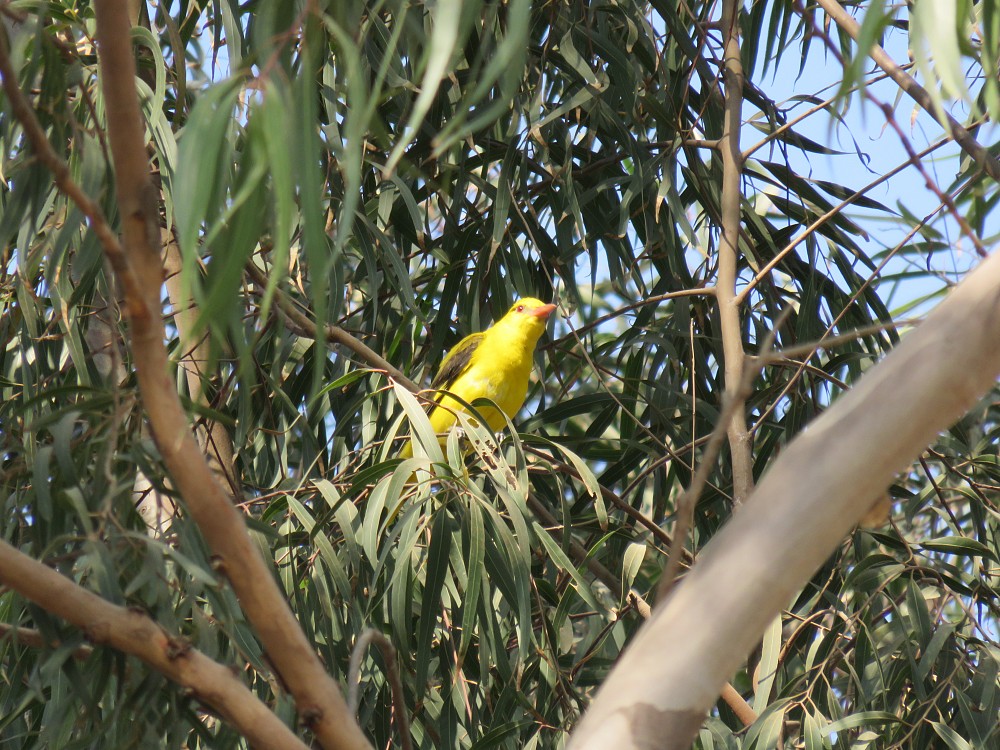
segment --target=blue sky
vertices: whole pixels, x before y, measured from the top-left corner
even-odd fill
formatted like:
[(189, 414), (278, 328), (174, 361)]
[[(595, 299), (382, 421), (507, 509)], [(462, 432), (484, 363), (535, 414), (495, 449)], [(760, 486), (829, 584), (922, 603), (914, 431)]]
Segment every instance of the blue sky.
[[(816, 114), (797, 125), (797, 132), (847, 154), (836, 156), (788, 152), (791, 166), (802, 174), (860, 188), (907, 160), (907, 152), (897, 133), (888, 125), (884, 114), (872, 103), (856, 97), (848, 109), (841, 111), (842, 124), (824, 114)], [(907, 309), (908, 305), (958, 279), (979, 260), (970, 241), (962, 236), (955, 221), (946, 217), (933, 223), (952, 244), (952, 249), (921, 257), (919, 268), (911, 261), (892, 261), (886, 268), (887, 275), (919, 270), (920, 276), (902, 280), (889, 298), (890, 308), (909, 315), (926, 312), (938, 299)], [(840, 64), (814, 41), (806, 71), (799, 76), (797, 51), (789, 51), (776, 69), (756, 83), (778, 102), (796, 95), (815, 94), (825, 99), (834, 95), (842, 74)], [(868, 88), (877, 99), (893, 106), (896, 120), (917, 153), (940, 139), (944, 129), (906, 95), (900, 96), (897, 84), (885, 79)], [(911, 166), (867, 194), (892, 209), (902, 202), (915, 216), (923, 218), (937, 208), (939, 201), (916, 169)], [(912, 227), (912, 222), (871, 219), (878, 214), (854, 207), (845, 211), (872, 233), (870, 241), (858, 240), (862, 248), (872, 253), (898, 244)], [(954, 144), (947, 144), (921, 162), (941, 190), (948, 188), (959, 168), (961, 150)], [(906, 33), (890, 29), (883, 42), (890, 55), (900, 64), (908, 62)], [(997, 127), (989, 127), (978, 132), (979, 141), (986, 146), (996, 140)], [(1000, 221), (995, 215), (988, 221), (985, 240), (1000, 233)], [(951, 108), (952, 115), (962, 123), (969, 114), (959, 102)], [(744, 148), (760, 139), (754, 131), (744, 133)], [(863, 153), (867, 164), (855, 153), (855, 147)], [(939, 275), (936, 279), (925, 272), (929, 269)], [(795, 112), (804, 111), (810, 105), (801, 105)]]

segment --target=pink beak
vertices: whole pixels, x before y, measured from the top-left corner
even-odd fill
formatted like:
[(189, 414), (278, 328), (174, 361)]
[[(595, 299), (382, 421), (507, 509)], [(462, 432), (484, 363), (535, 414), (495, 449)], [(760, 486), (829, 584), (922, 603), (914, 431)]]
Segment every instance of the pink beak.
[(544, 319), (547, 319), (556, 308), (556, 304), (547, 304), (529, 311), (530, 315)]

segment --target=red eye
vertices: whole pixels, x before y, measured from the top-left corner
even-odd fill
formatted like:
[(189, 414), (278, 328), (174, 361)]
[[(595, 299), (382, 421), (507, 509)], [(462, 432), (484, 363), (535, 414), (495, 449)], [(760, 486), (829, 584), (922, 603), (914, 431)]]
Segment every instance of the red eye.
[(517, 312), (520, 313), (524, 311), (524, 305), (522, 304), (523, 305), (518, 305), (516, 309)]

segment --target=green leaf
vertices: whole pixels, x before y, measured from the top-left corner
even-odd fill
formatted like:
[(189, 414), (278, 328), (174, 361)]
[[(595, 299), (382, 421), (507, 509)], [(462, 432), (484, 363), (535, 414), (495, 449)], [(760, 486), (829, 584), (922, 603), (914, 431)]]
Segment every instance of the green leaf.
[(459, 40), (459, 21), (462, 14), (463, 0), (442, 0), (434, 6), (434, 11), (431, 16), (432, 30), (427, 42), (422, 60), (423, 74), (419, 89), (420, 93), (417, 98), (404, 128), (402, 135), (389, 155), (384, 168), (385, 174), (392, 174), (423, 120), (430, 109)]
[[(778, 659), (782, 644), (782, 619), (780, 615), (773, 619), (765, 632), (762, 644), (761, 658), (757, 668), (757, 683), (755, 688), (753, 708), (758, 714), (762, 714), (770, 703), (770, 697), (776, 683), (779, 668)], [(765, 742), (764, 747), (770, 746)]]
[(606, 608), (600, 604), (594, 595), (590, 585), (563, 551), (549, 536), (545, 529), (534, 521), (533, 526), (537, 536), (545, 548), (546, 552), (553, 560), (557, 567), (571, 576), (575, 589), (583, 601), (598, 612), (605, 612)]
[(411, 437), (415, 455), (419, 455), (417, 452), (418, 448), (434, 463), (444, 463), (444, 458), (438, 438), (434, 431), (426, 414), (414, 395), (400, 384), (392, 382), (393, 391), (410, 423)]
[(919, 545), (922, 549), (933, 552), (939, 552), (969, 557), (986, 557), (995, 561), (1000, 562), (993, 551), (980, 541), (971, 538), (947, 536), (935, 538), (924, 541)]
[(230, 79), (212, 87), (201, 96), (193, 109), (179, 140), (178, 164), (174, 182), (173, 194), (178, 240), (185, 259), (185, 279), (189, 289), (194, 280), (194, 261), (200, 256), (198, 238), (203, 222), (214, 214), (220, 186), (228, 172), (228, 151), (224, 147), (228, 132), (233, 126), (233, 111), (241, 82), (237, 79)]
[(318, 528), (312, 515), (300, 501), (292, 494), (287, 494), (285, 498), (292, 512), (309, 535), (312, 541), (318, 548), (320, 555), (327, 567), (340, 595), (345, 598), (349, 597), (351, 592), (351, 586), (345, 569), (328, 538), (322, 532), (316, 533)]
[(486, 554), (485, 523), (477, 501), (473, 499), (467, 505), (463, 526), (463, 553), (466, 560), (468, 573), (464, 599), (462, 603), (461, 636), (458, 653), (458, 660), (463, 661), (471, 646), (477, 629), (478, 606), (482, 588), (482, 580)]
[(953, 750), (973, 750), (974, 746), (961, 736), (960, 734), (950, 727), (940, 722), (931, 722), (931, 725), (936, 733), (945, 743), (947, 747)]
[(623, 560), (624, 562), (622, 570), (622, 587), (623, 597), (626, 597), (632, 587), (647, 552), (647, 544), (633, 542), (628, 545)]
[(435, 514), (431, 532), (430, 543), (427, 550), (427, 566), (421, 598), (420, 620), (418, 627), (416, 646), (417, 651), (416, 666), (416, 696), (418, 700), (424, 695), (428, 682), (428, 670), (434, 649), (433, 638), (440, 611), (443, 605), (442, 596), (449, 568), (448, 561), (452, 539), (450, 517), (446, 511), (442, 510)]

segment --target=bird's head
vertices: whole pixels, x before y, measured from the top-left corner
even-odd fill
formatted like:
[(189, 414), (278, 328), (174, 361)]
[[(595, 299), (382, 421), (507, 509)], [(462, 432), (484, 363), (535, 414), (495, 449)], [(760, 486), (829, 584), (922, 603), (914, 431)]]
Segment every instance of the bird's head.
[(541, 336), (545, 329), (547, 320), (556, 308), (555, 304), (548, 304), (534, 298), (522, 298), (515, 303), (497, 325), (520, 332), (534, 343)]

